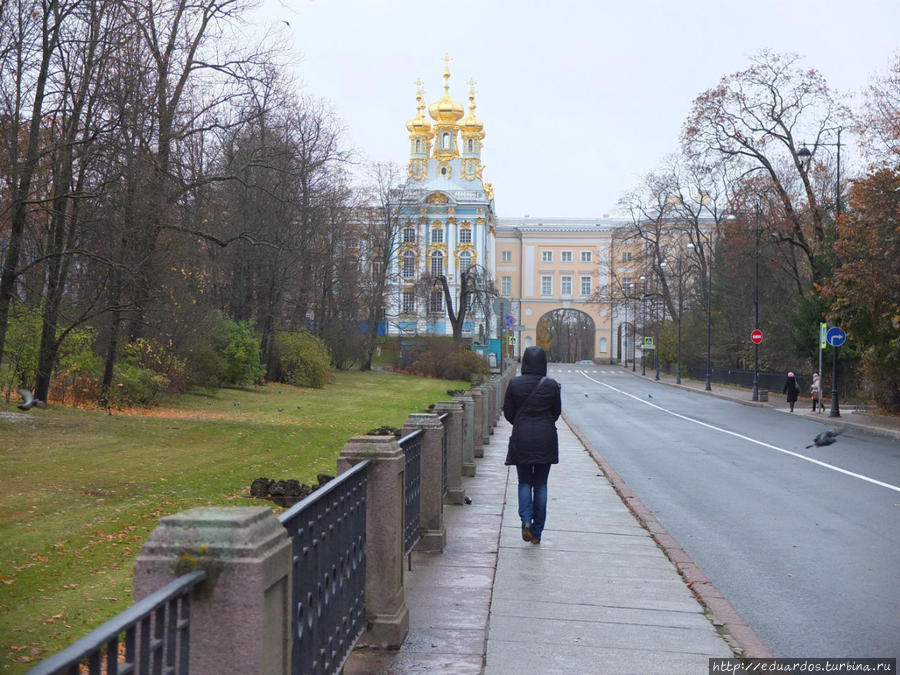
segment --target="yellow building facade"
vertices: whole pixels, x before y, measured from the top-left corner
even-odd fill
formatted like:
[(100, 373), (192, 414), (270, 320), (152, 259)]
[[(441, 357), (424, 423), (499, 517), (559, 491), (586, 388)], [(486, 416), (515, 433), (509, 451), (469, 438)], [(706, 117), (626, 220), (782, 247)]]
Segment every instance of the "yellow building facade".
[(542, 319), (548, 320), (556, 310), (565, 309), (581, 312), (594, 323), (593, 348), (584, 357), (599, 363), (627, 362), (640, 357), (640, 344), (635, 348), (635, 334), (640, 342), (642, 326), (640, 295), (641, 281), (640, 244), (624, 236), (631, 221), (611, 219), (505, 218), (500, 217), (496, 229), (496, 255), (493, 268), (495, 283), (501, 297), (508, 300), (511, 314), (516, 321), (511, 331), (515, 341), (514, 355), (519, 356), (524, 348), (540, 342), (538, 328)]

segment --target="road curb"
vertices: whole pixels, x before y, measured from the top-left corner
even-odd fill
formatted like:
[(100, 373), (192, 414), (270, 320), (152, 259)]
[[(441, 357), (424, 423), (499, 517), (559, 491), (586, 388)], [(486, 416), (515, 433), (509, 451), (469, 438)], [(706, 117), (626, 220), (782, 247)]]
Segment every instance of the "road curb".
[(650, 534), (656, 543), (675, 566), (689, 588), (710, 615), (713, 623), (721, 632), (737, 656), (744, 658), (774, 658), (773, 654), (725, 597), (711, 582), (700, 567), (690, 557), (641, 501), (622, 478), (563, 412), (563, 419), (599, 466), (615, 489), (626, 506), (640, 523)]

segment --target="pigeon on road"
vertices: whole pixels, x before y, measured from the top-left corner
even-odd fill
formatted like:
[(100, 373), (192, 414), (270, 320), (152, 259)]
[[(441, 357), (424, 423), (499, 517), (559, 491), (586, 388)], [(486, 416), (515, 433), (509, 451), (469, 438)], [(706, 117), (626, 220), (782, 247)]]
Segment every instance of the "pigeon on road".
[(816, 435), (812, 444), (805, 446), (806, 448), (810, 448), (814, 446), (819, 447), (830, 445), (836, 441), (836, 437), (843, 432), (843, 429), (839, 430), (831, 428)]
[(21, 387), (17, 387), (17, 391), (23, 399), (23, 403), (17, 407), (21, 410), (26, 411), (35, 406), (43, 408), (46, 407), (46, 403), (40, 400), (34, 398), (32, 392), (29, 390)]

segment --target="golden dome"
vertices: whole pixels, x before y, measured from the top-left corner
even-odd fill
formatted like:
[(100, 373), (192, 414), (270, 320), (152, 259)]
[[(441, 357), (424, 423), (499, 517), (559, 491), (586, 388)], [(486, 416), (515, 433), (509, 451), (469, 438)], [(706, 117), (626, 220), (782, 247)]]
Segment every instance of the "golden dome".
[(462, 118), (464, 113), (464, 109), (462, 105), (451, 98), (449, 92), (449, 82), (450, 74), (449, 67), (445, 65), (445, 70), (443, 76), (445, 81), (444, 88), (444, 94), (442, 98), (429, 106), (429, 115), (436, 121), (440, 123), (456, 122)]
[(417, 115), (406, 123), (407, 128), (411, 134), (414, 134), (429, 137), (432, 135), (431, 125), (425, 117), (423, 113), (424, 109), (423, 95), (424, 91), (421, 87), (421, 81), (419, 85), (416, 98), (417, 102)]
[(475, 111), (476, 105), (474, 99), (475, 95), (474, 82), (470, 81), (469, 104), (469, 114), (465, 117), (460, 124), (461, 131), (464, 135), (473, 136), (480, 138), (484, 138), (483, 124), (475, 115)]

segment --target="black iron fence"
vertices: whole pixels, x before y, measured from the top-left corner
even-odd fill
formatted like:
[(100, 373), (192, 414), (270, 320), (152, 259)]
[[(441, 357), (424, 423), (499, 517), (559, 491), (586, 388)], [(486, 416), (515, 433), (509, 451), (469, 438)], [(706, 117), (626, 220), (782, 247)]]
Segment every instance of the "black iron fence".
[(400, 439), (399, 444), (405, 455), (405, 498), (404, 521), (404, 553), (409, 556), (413, 548), (420, 538), (421, 490), (421, 444), (425, 433), (423, 429), (418, 429)]
[[(711, 382), (753, 388), (754, 370), (731, 369), (712, 367), (710, 375)], [(782, 393), (786, 378), (786, 372), (776, 372), (760, 371), (758, 378), (758, 388), (767, 390), (773, 393)], [(706, 380), (706, 365), (701, 365), (688, 368), (689, 378), (697, 380)], [(801, 392), (808, 391), (804, 387), (803, 377), (798, 374), (795, 379)]]
[(194, 571), (175, 580), (132, 606), (62, 651), (43, 661), (29, 671), (29, 675), (72, 674), (84, 673), (81, 664), (86, 665), (89, 675), (125, 675), (141, 675), (155, 673), (169, 673), (188, 674), (190, 637), (190, 603), (192, 591), (206, 578), (206, 571)]
[(338, 672), (366, 627), (365, 603), (366, 556), (365, 551), (367, 478), (370, 461), (365, 460), (339, 476), (278, 517), (292, 541), (293, 564), (292, 569), (292, 634), (291, 673), (300, 675)]

